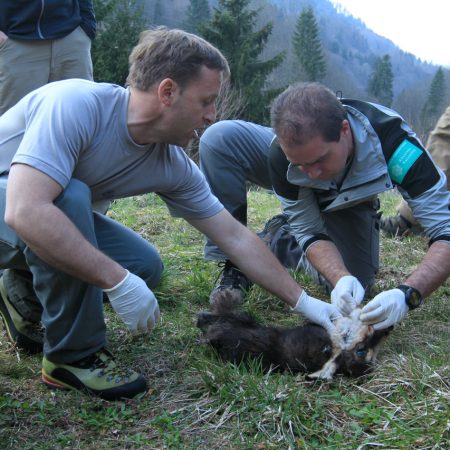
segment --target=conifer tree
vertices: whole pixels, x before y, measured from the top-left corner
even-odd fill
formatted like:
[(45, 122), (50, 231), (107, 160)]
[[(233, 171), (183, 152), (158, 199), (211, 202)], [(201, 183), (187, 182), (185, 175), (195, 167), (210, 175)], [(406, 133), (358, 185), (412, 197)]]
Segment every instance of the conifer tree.
[(211, 13), (208, 0), (190, 0), (189, 4), (187, 8), (187, 14), (185, 22), (185, 29), (190, 32), (195, 33), (199, 33), (199, 27), (204, 24), (210, 20)]
[(421, 118), (422, 123), (425, 133), (428, 133), (433, 127), (435, 123), (443, 111), (445, 106), (444, 101), (446, 95), (445, 76), (442, 67), (439, 67), (434, 76), (431, 83), (427, 99), (422, 109)]
[(386, 106), (391, 106), (393, 99), (393, 76), (391, 60), (389, 55), (385, 54), (384, 56), (377, 58), (372, 75), (369, 81), (368, 88), (368, 93), (376, 98), (377, 101)]
[(271, 72), (280, 65), (285, 55), (284, 51), (268, 60), (262, 62), (259, 58), (264, 49), (272, 31), (272, 22), (267, 23), (260, 30), (255, 30), (258, 11), (249, 9), (250, 0), (219, 0), (219, 4), (214, 13), (212, 20), (198, 29), (202, 36), (222, 51), (228, 60), (231, 71), (231, 86), (234, 91), (239, 93), (246, 105), (240, 117), (261, 123), (267, 123), (269, 119), (269, 104), (273, 97), (278, 94), (279, 90), (266, 90), (266, 81)]
[(318, 81), (322, 80), (326, 73), (326, 65), (321, 42), (319, 36), (319, 31), (312, 7), (308, 7), (303, 9), (298, 18), (292, 40), (295, 56), (300, 66), (300, 74), (299, 78), (303, 81)]
[(109, 82), (121, 85), (124, 85), (128, 74), (128, 57), (132, 49), (137, 43), (141, 32), (145, 27), (145, 21), (142, 7), (138, 7), (136, 0), (93, 0), (98, 25), (97, 30), (97, 35), (92, 44), (92, 57), (94, 69), (94, 77), (96, 81)]

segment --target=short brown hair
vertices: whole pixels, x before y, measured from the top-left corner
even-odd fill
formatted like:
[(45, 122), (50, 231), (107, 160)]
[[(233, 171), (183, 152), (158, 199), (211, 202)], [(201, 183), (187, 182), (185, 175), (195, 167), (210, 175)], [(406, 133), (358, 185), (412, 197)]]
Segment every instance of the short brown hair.
[(330, 89), (319, 83), (298, 83), (289, 87), (274, 100), (271, 109), (271, 121), (273, 129), (280, 139), (292, 144), (302, 145), (312, 138), (319, 136), (327, 142), (339, 142), (342, 123), (347, 117), (346, 111), (337, 97)]
[(197, 77), (202, 67), (205, 66), (210, 69), (220, 71), (229, 76), (229, 67), (226, 59), (219, 50), (202, 38), (193, 34), (177, 29), (169, 29), (165, 27), (158, 27), (141, 33), (139, 42), (132, 51), (129, 58), (130, 67), (127, 84), (140, 90), (147, 90), (156, 83), (166, 78), (171, 78), (182, 87)]

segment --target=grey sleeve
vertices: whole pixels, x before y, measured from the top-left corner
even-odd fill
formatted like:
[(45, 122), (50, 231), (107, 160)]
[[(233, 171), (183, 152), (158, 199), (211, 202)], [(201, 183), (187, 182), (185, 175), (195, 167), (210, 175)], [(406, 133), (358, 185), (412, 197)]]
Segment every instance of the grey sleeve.
[(204, 176), (194, 162), (186, 156), (184, 160), (180, 162), (176, 170), (179, 174), (179, 180), (175, 188), (166, 192), (157, 192), (167, 205), (172, 216), (188, 219), (201, 219), (210, 217), (219, 213), (224, 207), (212, 193), (210, 188)]
[(82, 101), (77, 100), (75, 95), (65, 95), (64, 100), (58, 95), (59, 91), (55, 90), (43, 100), (39, 98), (34, 104), (30, 104), (30, 109), (33, 108), (32, 117), (28, 122), (23, 138), (11, 163), (22, 163), (38, 169), (52, 178), (63, 187), (67, 185), (71, 177), (80, 154), (90, 141), (95, 120), (91, 117), (89, 107)]

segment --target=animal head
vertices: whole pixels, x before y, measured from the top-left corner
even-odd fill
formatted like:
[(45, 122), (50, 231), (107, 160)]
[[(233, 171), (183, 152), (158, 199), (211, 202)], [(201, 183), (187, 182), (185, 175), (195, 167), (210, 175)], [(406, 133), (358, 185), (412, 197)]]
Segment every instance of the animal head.
[(318, 371), (307, 376), (311, 378), (316, 378), (331, 379), (336, 373), (340, 373), (354, 377), (358, 377), (368, 373), (372, 370), (381, 344), (392, 330), (392, 327), (382, 330), (374, 330), (372, 326), (366, 324), (360, 321), (361, 308), (357, 308), (347, 317), (341, 317), (335, 321), (336, 331), (332, 334), (331, 339), (333, 344), (334, 354), (332, 358)]

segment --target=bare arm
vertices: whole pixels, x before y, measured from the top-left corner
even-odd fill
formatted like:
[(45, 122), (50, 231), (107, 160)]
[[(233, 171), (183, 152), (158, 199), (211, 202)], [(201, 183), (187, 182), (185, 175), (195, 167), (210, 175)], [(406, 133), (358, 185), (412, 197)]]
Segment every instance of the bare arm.
[(72, 222), (53, 202), (62, 191), (61, 186), (45, 174), (29, 166), (21, 164), (14, 164), (11, 168), (9, 175), (6, 202), (5, 221), (38, 256), (50, 265), (75, 277), (104, 289), (113, 287), (125, 278), (127, 273), (125, 269), (90, 244), (82, 235)]
[(406, 285), (416, 288), (425, 298), (447, 280), (450, 274), (450, 242), (438, 241), (431, 245), (420, 264), (407, 279), (405, 282)]
[(351, 275), (347, 268), (346, 268), (343, 260), (337, 248), (333, 242), (329, 241), (316, 241), (307, 251), (307, 257), (316, 270), (322, 274), (334, 287), (340, 278), (347, 275)]
[(253, 281), (281, 299), (291, 307), (295, 307), (301, 293), (302, 289), (257, 236), (233, 218), (228, 211), (222, 210), (219, 214), (207, 219), (192, 219), (188, 221), (217, 244), (240, 269)]

